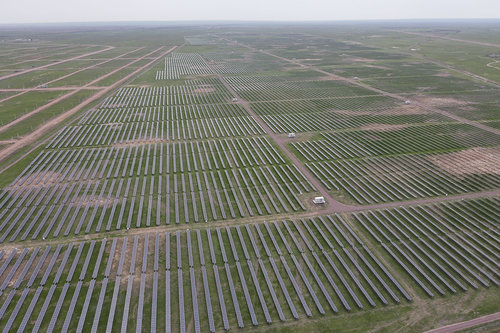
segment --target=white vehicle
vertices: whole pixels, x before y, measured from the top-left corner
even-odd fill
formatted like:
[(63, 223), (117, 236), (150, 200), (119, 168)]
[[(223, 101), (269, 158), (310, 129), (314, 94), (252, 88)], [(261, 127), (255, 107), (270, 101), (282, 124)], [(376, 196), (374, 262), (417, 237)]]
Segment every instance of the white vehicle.
[(313, 203), (316, 204), (325, 204), (326, 202), (324, 198), (325, 197), (319, 196), (321, 197), (316, 197), (313, 199)]
[(294, 133), (289, 133), (288, 136), (288, 138), (296, 138), (296, 134)]

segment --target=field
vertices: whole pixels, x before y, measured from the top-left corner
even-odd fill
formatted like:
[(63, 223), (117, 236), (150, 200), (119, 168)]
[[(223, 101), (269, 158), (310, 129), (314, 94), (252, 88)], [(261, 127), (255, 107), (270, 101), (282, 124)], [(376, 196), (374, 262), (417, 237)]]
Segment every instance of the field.
[[(0, 43), (0, 313), (0, 330), (11, 331), (115, 332), (216, 332), (220, 331), (323, 332), (418, 332), (499, 312), (500, 256), (500, 78), (495, 60), (500, 46), (494, 36), (484, 36), (490, 28), (450, 22), (448, 27), (397, 23), (325, 24), (204, 25), (119, 27), (43, 27), (26, 37), (27, 31), (3, 26)], [(313, 197), (324, 196), (326, 204), (313, 204)], [(498, 329), (498, 322), (490, 322), (485, 329)]]

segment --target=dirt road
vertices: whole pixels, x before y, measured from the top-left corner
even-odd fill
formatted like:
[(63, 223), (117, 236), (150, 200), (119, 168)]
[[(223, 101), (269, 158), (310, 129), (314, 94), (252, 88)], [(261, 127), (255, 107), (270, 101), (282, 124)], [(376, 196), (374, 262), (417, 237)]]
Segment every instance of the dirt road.
[[(350, 83), (351, 84), (356, 85), (385, 96), (397, 99), (403, 102), (407, 100), (407, 97), (392, 93), (376, 88), (370, 86), (359, 81), (339, 76), (323, 70), (311, 65), (301, 63), (295, 60), (285, 58), (263, 50), (258, 50), (250, 46), (237, 42), (235, 42), (239, 45), (250, 49), (276, 58), (323, 74), (328, 76), (333, 79)], [(417, 102), (412, 102), (413, 105), (416, 105), (426, 110), (441, 114), (456, 121), (476, 127), (495, 134), (500, 135), (500, 129), (496, 129), (474, 121), (458, 116), (454, 114), (426, 104)], [(221, 39), (234, 43), (235, 41), (224, 38)]]
[(406, 31), (401, 30), (397, 30), (398, 33), (403, 33), (407, 34), (420, 36), (425, 37), (429, 37), (433, 38), (442, 39), (459, 42), (484, 46), (493, 47), (500, 47), (500, 44), (497, 44), (485, 42), (467, 40), (449, 37), (423, 33)]
[(252, 110), (247, 101), (241, 98), (231, 86), (227, 82), (222, 75), (218, 74), (214, 68), (203, 58), (204, 61), (207, 65), (234, 97), (238, 99), (238, 103), (243, 106), (246, 111), (252, 116), (286, 155), (292, 162), (317, 189), (326, 200), (328, 209), (334, 211), (341, 211), (350, 209), (355, 206), (347, 205), (335, 200), (331, 194), (324, 187), (295, 156), (285, 145), (286, 141), (269, 128), (265, 122)]
[[(72, 87), (71, 92), (63, 95), (43, 105), (0, 127), (0, 133), (34, 115), (44, 110), (81, 91), (90, 89), (95, 90), (105, 89), (104, 88), (98, 87), (94, 87), (91, 85), (110, 75), (106, 74), (88, 83), (81, 87)], [(48, 82), (48, 84), (53, 83), (60, 80), (64, 78), (75, 74), (84, 70), (89, 69), (104, 63), (114, 60), (118, 59), (122, 56), (129, 54), (143, 48), (138, 48), (138, 49), (128, 52), (109, 60), (103, 62), (98, 64), (95, 64), (84, 69), (65, 75), (61, 77)], [(24, 92), (19, 94), (14, 95), (15, 97), (36, 89), (29, 89)], [(44, 90), (52, 90), (54, 89), (48, 88), (44, 88)], [(136, 59), (141, 61), (144, 57)], [(124, 66), (128, 66), (133, 63), (129, 63)], [(122, 66), (120, 69), (124, 67)]]
[[(2, 161), (19, 149), (20, 149), (34, 142), (46, 133), (51, 130), (63, 121), (91, 103), (102, 97), (146, 68), (150, 66), (164, 56), (175, 49), (178, 46), (175, 46), (170, 49), (162, 53), (155, 58), (111, 85), (91, 96), (76, 106), (42, 125), (28, 135), (17, 141), (13, 144), (0, 151), (0, 161)], [(91, 85), (125, 68), (164, 48), (161, 47), (115, 70), (104, 75), (87, 84)]]
[(0, 77), (0, 81), (6, 79), (24, 74), (56, 65), (75, 60), (85, 57), (97, 54), (108, 51), (115, 48), (114, 46), (107, 46), (107, 47), (101, 50), (90, 52), (77, 56), (61, 60), (44, 65), (27, 69), (19, 72), (16, 72), (3, 76)]
[(459, 331), (488, 323), (500, 320), (500, 312), (495, 313), (470, 320), (457, 323), (445, 326), (428, 331), (425, 333), (450, 333)]

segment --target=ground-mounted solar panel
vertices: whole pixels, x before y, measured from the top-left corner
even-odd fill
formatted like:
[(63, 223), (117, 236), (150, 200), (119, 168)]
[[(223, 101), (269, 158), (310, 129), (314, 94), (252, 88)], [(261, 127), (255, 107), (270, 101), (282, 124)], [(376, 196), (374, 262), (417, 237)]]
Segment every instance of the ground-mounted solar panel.
[(268, 247), (267, 242), (266, 242), (263, 234), (262, 233), (260, 228), (258, 224), (255, 224), (255, 229), (257, 230), (257, 234), (258, 234), (267, 256), (270, 257), (271, 257), (271, 253)]
[(254, 251), (257, 257), (257, 258), (261, 259), (260, 252), (256, 243), (255, 238), (252, 231), (251, 230), (249, 225), (247, 224), (246, 223), (245, 228), (249, 237)]
[(176, 234), (176, 245), (177, 249), (176, 253), (177, 257), (177, 268), (180, 269), (182, 268), (182, 253), (181, 249), (182, 249), (181, 239), (181, 235), (180, 231), (177, 231)]
[(226, 227), (226, 232), (230, 242), (230, 245), (233, 255), (235, 261), (239, 261), (239, 259), (235, 245), (231, 232), (231, 230), (227, 225)]
[(264, 225), (273, 244), (278, 254), (278, 255), (282, 255), (282, 252), (279, 246), (279, 245), (276, 240), (273, 233), (272, 232), (267, 222), (264, 222)]
[(166, 252), (165, 256), (166, 264), (166, 269), (169, 270), (170, 270), (171, 265), (170, 262), (170, 232), (167, 232), (166, 234), (166, 238), (165, 242), (166, 246)]
[(196, 279), (195, 272), (193, 267), (190, 267), (190, 274), (191, 290), (192, 302), (193, 310), (194, 324), (195, 332), (199, 333), (201, 331), (200, 326), (200, 318), (198, 304), (198, 300), (196, 283)]
[[(115, 278), (115, 282), (111, 301), (110, 309), (108, 314), (108, 318), (106, 328), (106, 332), (112, 332), (113, 323), (115, 315), (116, 308), (119, 290), (120, 288), (120, 282), (121, 278), (122, 277), (118, 276)], [(104, 301), (104, 294), (103, 296), (102, 295)], [(96, 324), (94, 320), (94, 324), (98, 325)], [(96, 311), (96, 315), (97, 317), (97, 313)], [(97, 325), (96, 328), (97, 330)]]
[(215, 332), (215, 327), (213, 315), (213, 311), (211, 301), (210, 293), (207, 274), (206, 268), (207, 267), (203, 266), (201, 267), (203, 283), (205, 299), (206, 306), (207, 310), (207, 314), (209, 325), (210, 332)]
[(134, 274), (135, 269), (135, 265), (137, 256), (137, 252), (139, 240), (139, 236), (137, 234), (134, 238), (133, 248), (132, 253), (132, 258), (130, 264), (129, 274)]
[(142, 273), (146, 273), (147, 267), (147, 263), (149, 243), (149, 236), (147, 233), (144, 239), (143, 257), (141, 271)]
[(144, 303), (144, 297), (146, 285), (146, 275), (144, 272), (140, 274), (142, 275), (141, 276), (139, 294), (139, 298), (136, 318), (136, 327), (135, 332), (142, 332), (143, 321)]
[[(251, 299), (245, 279), (245, 278), (240, 262), (236, 261), (236, 265), (239, 276), (241, 285), (244, 292), (245, 299), (249, 310), (252, 322), (253, 325), (257, 327), (258, 323), (254, 308), (253, 303)], [(259, 289), (258, 293), (260, 291), (260, 287)], [(266, 312), (267, 310), (267, 305), (266, 307)]]
[[(265, 281), (272, 298), (275, 307), (281, 321), (285, 321), (286, 319), (283, 312), (282, 308), (275, 291), (272, 282), (269, 277), (269, 275), (263, 261), (259, 258), (258, 260), (259, 266), (264, 276)], [(299, 316), (295, 317), (296, 313), (295, 307), (291, 301), (290, 297), (286, 288), (281, 278), (281, 276), (278, 271), (277, 275), (279, 282), (280, 286), (283, 290), (285, 297), (291, 306), (292, 313), (294, 313), (294, 317), (296, 320)], [(274, 271), (275, 266), (273, 266)], [(274, 265), (274, 260), (273, 263)]]
[(186, 331), (185, 314), (184, 297), (183, 284), (184, 284), (183, 279), (183, 273), (182, 269), (178, 269), (178, 297), (179, 303), (178, 301), (179, 321), (179, 329), (181, 333), (185, 333)]
[[(290, 237), (295, 245), (299, 251), (299, 252), (303, 253), (305, 251), (304, 250), (295, 236), (295, 235), (286, 221), (283, 221), (283, 224), (288, 232)], [(314, 251), (313, 250), (307, 239), (303, 233), (302, 229), (300, 227), (295, 220), (291, 220), (294, 226), (303, 240), (309, 250), (310, 251)]]
[(160, 242), (159, 244), (160, 236), (158, 233), (155, 236), (155, 242), (154, 266), (154, 271), (157, 272), (159, 268), (159, 248)]
[(35, 324), (33, 328), (33, 332), (38, 332), (40, 329), (41, 324), (42, 326), (42, 321), (45, 316), (45, 312), (47, 312), (47, 308), (48, 308), (53, 295), (54, 295), (54, 291), (56, 290), (56, 286), (54, 283), (52, 286), (51, 284), (49, 291), (45, 297), (45, 301), (44, 301), (37, 318), (35, 322)]
[[(104, 275), (107, 279), (108, 278), (110, 274), (110, 272), (114, 258), (117, 244), (117, 238), (113, 238), (113, 239), (107, 262), (105, 271)], [(96, 263), (92, 276), (94, 280), (97, 276), (98, 271), (99, 267), (99, 263), (96, 262)], [(101, 248), (103, 248), (103, 246), (101, 243)]]
[(82, 285), (82, 280), (78, 281), (72, 298), (69, 307), (67, 308), (67, 312), (63, 326), (62, 331), (65, 332), (69, 332), (69, 327), (78, 298)]
[(44, 252), (38, 262), (29, 279), (26, 286), (27, 288), (31, 288), (37, 276), (41, 269), (43, 264), (44, 264), (47, 257), (51, 249), (51, 246), (47, 246)]
[[(397, 303), (399, 303), (399, 299), (396, 295), (392, 290), (372, 266), (355, 246), (353, 248), (356, 253), (375, 276), (379, 282), (383, 285), (385, 289)], [(364, 244), (363, 247), (364, 250), (377, 265), (403, 294), (409, 301), (413, 300), (399, 284), (389, 272), (372, 253)]]
[[(87, 272), (88, 266), (90, 262), (90, 260), (92, 256), (93, 250), (95, 246), (95, 240), (92, 240), (90, 244), (90, 246), (85, 259), (84, 262), (79, 278), (79, 280), (83, 280), (84, 279)], [(102, 260), (102, 255), (101, 258)]]
[(27, 273), (33, 263), (34, 260), (38, 254), (40, 247), (37, 247), (32, 253), (28, 261), (24, 266), (23, 269), (17, 278), (15, 283), (14, 284), (13, 288), (16, 289), (18, 289), (23, 280)]
[(261, 289), (259, 281), (252, 263), (250, 260), (247, 260), (247, 264), (249, 268), (254, 286), (256, 291), (257, 291), (258, 296), (266, 321), (268, 324), (272, 323), (272, 319), (271, 319), (267, 305)]
[(6, 298), (3, 304), (0, 308), (0, 320), (4, 318), (5, 313), (13, 298), (16, 293), (16, 290), (11, 290), (7, 297)]
[(15, 320), (16, 320), (20, 310), (29, 292), (29, 288), (26, 288), (21, 295), (9, 318), (3, 330), (4, 332), (8, 332), (10, 331)]
[(223, 321), (223, 326), (226, 331), (230, 329), (229, 322), (224, 299), (222, 287), (219, 274), (219, 270), (217, 266), (218, 265), (213, 265), (213, 271), (216, 282), (217, 291), (218, 295), (219, 303)]
[[(305, 301), (304, 297), (288, 265), (284, 257), (280, 255), (280, 260), (284, 267), (290, 280), (305, 311), (307, 316), (310, 317), (312, 316), (312, 313), (309, 307)], [(272, 258), (270, 257), (269, 259), (272, 264), (274, 262)], [(275, 272), (276, 274), (276, 269)]]
[(194, 264), (193, 261), (192, 245), (191, 238), (190, 230), (186, 230), (186, 236), (188, 248), (188, 259), (189, 267), (193, 267)]
[(205, 261), (203, 247), (203, 243), (201, 237), (201, 233), (200, 229), (198, 229), (196, 230), (197, 236), (198, 245), (199, 253), (199, 257), (201, 266), (205, 266)]
[(80, 261), (80, 257), (82, 254), (83, 249), (85, 245), (84, 241), (83, 243), (82, 241), (76, 252), (75, 258), (73, 259), (73, 263), (72, 263), (67, 276), (66, 278), (66, 282), (71, 282), (75, 273), (76, 267), (78, 264), (79, 259)]
[(13, 249), (9, 254), (9, 255), (3, 264), (0, 268), (0, 276), (2, 275), (9, 265), (12, 260), (16, 254), (17, 253), (17, 249)]
[[(344, 307), (348, 311), (352, 310), (349, 304), (340, 290), (336, 284), (328, 271), (317, 254), (316, 252), (312, 252), (312, 256), (313, 256), (324, 275), (337, 295), (340, 299)], [(336, 274), (350, 294), (357, 300), (357, 298), (350, 287), (347, 283), (342, 274), (331, 259), (326, 252), (322, 251), (329, 261), (330, 265), (334, 270)], [(333, 310), (336, 312), (338, 310)], [(305, 257), (305, 253), (303, 256)]]
[(244, 326), (241, 312), (235, 288), (233, 282), (232, 276), (231, 274), (230, 267), (226, 262), (224, 265), (225, 270), (227, 278), (229, 283), (231, 295), (235, 312), (237, 317), (238, 327), (243, 328)]
[[(304, 283), (320, 314), (324, 315), (325, 312), (315, 292), (295, 256), (291, 255), (292, 260), (294, 263), (296, 268)], [(306, 263), (319, 287), (322, 292), (327, 300), (329, 304), (335, 312), (337, 312), (334, 304), (329, 295), (326, 291), (323, 284), (310, 264), (310, 263), (304, 253), (302, 253), (302, 257)]]
[(171, 332), (171, 299), (170, 294), (171, 296), (170, 277), (170, 270), (166, 270), (165, 285), (166, 294), (165, 295), (165, 318), (166, 332)]
[(67, 261), (71, 252), (73, 247), (73, 243), (71, 243), (69, 244), (64, 256), (54, 279), (53, 284), (57, 284), (58, 283), (64, 269)]
[(32, 313), (35, 307), (42, 292), (43, 288), (44, 287), (40, 286), (36, 290), (34, 295), (31, 300), (30, 304), (25, 312), (22, 320), (17, 331), (19, 333), (21, 333), (25, 331), (26, 327), (27, 326)]
[(133, 275), (129, 275), (126, 294), (125, 297), (125, 301), (123, 309), (123, 316), (121, 322), (121, 332), (126, 332), (128, 324), (128, 321), (131, 297), (133, 285), (133, 281), (134, 277)]
[(158, 299), (158, 271), (154, 271), (153, 276), (152, 300), (151, 317), (150, 330), (152, 333), (156, 332), (157, 327), (157, 323), (158, 305), (157, 307)]
[(207, 229), (207, 232), (206, 230), (208, 241), (211, 258), (211, 261), (214, 266), (216, 264), (216, 260), (215, 253), (212, 241), (211, 233), (211, 229)]
[(90, 302), (92, 299), (93, 291), (96, 283), (95, 279), (92, 279), (89, 284), (84, 302), (82, 308), (78, 323), (76, 330), (77, 333), (81, 333), (86, 320)]
[(55, 328), (55, 325), (57, 320), (63, 304), (69, 287), (69, 283), (66, 282), (64, 285), (62, 290), (60, 294), (50, 321), (48, 325), (47, 332), (53, 332)]

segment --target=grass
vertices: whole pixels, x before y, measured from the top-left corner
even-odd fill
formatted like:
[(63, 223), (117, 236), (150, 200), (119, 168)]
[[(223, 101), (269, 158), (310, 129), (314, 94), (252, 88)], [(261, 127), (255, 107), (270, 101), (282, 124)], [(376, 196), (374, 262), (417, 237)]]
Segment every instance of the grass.
[[(117, 105), (90, 110), (97, 102), (55, 127), (55, 131), (89, 111), (91, 122), (67, 127), (73, 130), (67, 146), (44, 150), (65, 157), (53, 165), (43, 164), (57, 175), (74, 170), (102, 172), (105, 180), (61, 181), (53, 198), (46, 197), (33, 213), (42, 212), (38, 221), (29, 216), (36, 198), (26, 198), (27, 207), (9, 205), (2, 218), (18, 218), (16, 223), (0, 228), (2, 234), (12, 225), (22, 231), (12, 243), (5, 241), (0, 250), (51, 245), (75, 243), (41, 327), (46, 330), (80, 242), (86, 242), (55, 326), (60, 331), (91, 241), (97, 240), (89, 265), (93, 267), (102, 238), (108, 239), (83, 331), (91, 330), (113, 236), (119, 238), (97, 330), (106, 330), (123, 236), (129, 237), (124, 269), (120, 279), (113, 327), (116, 331), (122, 324), (134, 235), (140, 235), (127, 329), (134, 332), (137, 318), (144, 234), (150, 233), (143, 319), (143, 330), (149, 330), (152, 300), (154, 231), (161, 234), (160, 246), (157, 330), (165, 329), (165, 260), (170, 259), (172, 329), (177, 330), (180, 326), (178, 285), (183, 284), (186, 327), (193, 329), (192, 293), (186, 232), (189, 228), (193, 247), (193, 265), (203, 332), (208, 330), (207, 313), (196, 229), (200, 229), (216, 329), (222, 330), (222, 317), (206, 231), (210, 228), (220, 281), (231, 329), (238, 327), (226, 268), (230, 271), (245, 327), (240, 331), (303, 332), (345, 331), (416, 332), (500, 310), (496, 286), (431, 298), (350, 213), (341, 216), (414, 300), (410, 302), (391, 284), (402, 302), (396, 303), (373, 272), (385, 277), (382, 268), (360, 247), (365, 263), (348, 243), (355, 240), (344, 225), (329, 231), (318, 221), (322, 211), (309, 203), (316, 192), (296, 194), (306, 208), (285, 212), (279, 199), (290, 205), (279, 187), (295, 202), (293, 196), (304, 182), (270, 135), (237, 130), (248, 125), (249, 116), (215, 75), (197, 76), (195, 64), (183, 64), (192, 75), (175, 80), (156, 80), (156, 72), (165, 68), (162, 59), (128, 83), (127, 93), (141, 86), (170, 89), (164, 106), (169, 117), (158, 125), (178, 132), (165, 143), (176, 147), (176, 156), (164, 156), (162, 174), (158, 174), (159, 151), (148, 153), (149, 142), (133, 137), (131, 142), (139, 148), (140, 169), (128, 174), (134, 162), (124, 162), (130, 147), (117, 145), (107, 123), (122, 123), (112, 128), (139, 132), (157, 121), (144, 118), (159, 106), (143, 95), (145, 90), (135, 90), (134, 105)], [(183, 26), (114, 27), (48, 31), (39, 29), (36, 42), (5, 42), (0, 53), (0, 70), (20, 70), (99, 49), (97, 44), (118, 46), (112, 50), (0, 81), (0, 88), (29, 86), (50, 80), (143, 46), (142, 50), (58, 81), (53, 86), (82, 85), (161, 46), (183, 45), (176, 53), (199, 53), (282, 139), (290, 131), (298, 134), (294, 142), (321, 146), (311, 156), (323, 156), (327, 136), (335, 136), (340, 157), (331, 161), (343, 176), (331, 176), (332, 183), (355, 177), (369, 194), (382, 196), (375, 188), (384, 184), (394, 190), (425, 191), (414, 180), (396, 181), (396, 173), (408, 174), (403, 164), (411, 160), (419, 181), (448, 193), (456, 193), (460, 184), (472, 191), (497, 188), (498, 176), (473, 172), (465, 176), (430, 177), (432, 173), (445, 174), (445, 169), (420, 167), (423, 159), (481, 147), (499, 148), (496, 135), (446, 118), (350, 83), (328, 77), (324, 73), (219, 39), (225, 37), (348, 78), (359, 76), (359, 81), (388, 92), (400, 94), (499, 129), (496, 109), (500, 102), (496, 87), (447, 68), (442, 63), (498, 81), (497, 70), (484, 66), (496, 49), (388, 31), (389, 23), (298, 25), (288, 23), (284, 25), (239, 26)], [(456, 245), (477, 255), (498, 245), (484, 225), (497, 229), (494, 220), (497, 197), (482, 201), (461, 201), (433, 206), (444, 215), (431, 223), (447, 223), (453, 231), (446, 234)], [(91, 95), (91, 91), (83, 91), (1, 133), (0, 139), (22, 136)], [(4, 165), (19, 160), (1, 174), (0, 187), (6, 187), (43, 150), (41, 143), (53, 133), (47, 133), (43, 138), (13, 155)], [(22, 107), (45, 102), (50, 93), (43, 91), (11, 99), (0, 106), (0, 120), (10, 121), (22, 113)], [(406, 224), (386, 217), (377, 226), (392, 222), (400, 228), (409, 227), (420, 236), (410, 246), (416, 249), (434, 236), (411, 225), (421, 223), (404, 211)], [(110, 85), (151, 60), (143, 59), (95, 84), (103, 87)], [(88, 268), (69, 329), (75, 330), (91, 278)], [(273, 323), (267, 326), (250, 267), (255, 271)], [(28, 324), (32, 326), (61, 262), (64, 248)], [(264, 277), (264, 267), (287, 320), (281, 324)], [(275, 274), (275, 266), (301, 318), (294, 320)], [(456, 36), (495, 41), (497, 36), (479, 36), (484, 30), (464, 27)], [(178, 279), (175, 231), (181, 231), (182, 283)], [(246, 283), (259, 325), (253, 328), (242, 284)], [(76, 158), (76, 154), (106, 148), (105, 160)], [(386, 306), (349, 257), (349, 252), (388, 302)], [(313, 315), (308, 319), (290, 279), (294, 279)], [(287, 219), (290, 232), (278, 221), (283, 239), (272, 223), (268, 233), (263, 221)], [(184, 143), (208, 143), (212, 145), (198, 153), (184, 150)], [(335, 198), (348, 204), (358, 204), (346, 191), (333, 191)], [(348, 272), (353, 272), (376, 305), (373, 309)], [(10, 316), (26, 284), (24, 280), (7, 309), (6, 318)], [(451, 35), (451, 30), (440, 30), (407, 24), (404, 28)], [(40, 272), (19, 313), (24, 313), (41, 279)], [(183, 133), (202, 127), (208, 138), (194, 139)], [(323, 163), (309, 160), (289, 144), (290, 150), (307, 166)], [(244, 225), (248, 223), (262, 260), (260, 264)], [(162, 197), (159, 208), (160, 226), (156, 226), (159, 177), (162, 181)], [(470, 238), (476, 249), (461, 239), (473, 232), (465, 227), (483, 226)], [(320, 284), (337, 305), (338, 313), (332, 312)], [(209, 223), (203, 223), (200, 190), (203, 194)], [(256, 183), (240, 178), (239, 170), (252, 172)], [(336, 288), (347, 298), (352, 310), (344, 309)], [(19, 239), (32, 221), (34, 228), (25, 242)], [(14, 29), (5, 32), (12, 40), (26, 33)], [(404, 244), (391, 233), (390, 250)], [(244, 143), (253, 138), (269, 140), (270, 145)], [(201, 175), (200, 188), (194, 176), (193, 197), (188, 176)], [(352, 287), (364, 309), (358, 308), (348, 290)], [(322, 317), (312, 297), (313, 291), (326, 313)], [(72, 216), (76, 217), (67, 237), (62, 235)], [(31, 61), (35, 45), (44, 58)], [(423, 269), (434, 278), (435, 261)], [(299, 219), (314, 216), (319, 228)], [(10, 284), (0, 298), (2, 305), (12, 288)], [(165, 231), (171, 231), (169, 250), (165, 244)], [(166, 197), (166, 178), (170, 179), (169, 202)], [(195, 86), (215, 88), (213, 92), (197, 90)], [(194, 223), (194, 203), (201, 222)], [(87, 202), (80, 202), (88, 183)], [(33, 231), (40, 226), (40, 235), (32, 240)], [(74, 233), (81, 218), (82, 228), (78, 236)], [(332, 258), (339, 272), (329, 264), (326, 255)], [(244, 217), (238, 212), (237, 199), (243, 207)], [(101, 145), (94, 144), (100, 136), (107, 139)], [(372, 172), (369, 176), (360, 173), (361, 167)], [(13, 326), (17, 327), (23, 317), (19, 314)], [(223, 247), (227, 254), (227, 264), (224, 268)], [(13, 94), (0, 91), (0, 99)], [(55, 237), (53, 232), (61, 224), (61, 232)], [(131, 184), (128, 194), (123, 193), (129, 180)], [(129, 195), (137, 183), (136, 197)], [(211, 188), (206, 187), (204, 175), (205, 171)], [(178, 182), (177, 192), (173, 190), (174, 177)], [(123, 208), (121, 228), (116, 229)], [(241, 240), (234, 226), (241, 226)], [(52, 190), (55, 182), (43, 183)], [(391, 125), (390, 130), (382, 130), (381, 125)], [(185, 190), (181, 183), (181, 175), (185, 177)], [(285, 161), (272, 162), (280, 155)], [(215, 230), (220, 227), (221, 243)], [(140, 147), (146, 148), (141, 160)], [(268, 249), (276, 265), (267, 256)], [(264, 214), (257, 214), (257, 204)], [(130, 217), (131, 229), (125, 227)], [(242, 192), (249, 202), (247, 209)], [(168, 159), (171, 170), (165, 170)], [(95, 227), (102, 221), (100, 232)], [(297, 229), (290, 219), (297, 220)], [(285, 264), (291, 268), (289, 277)]]

